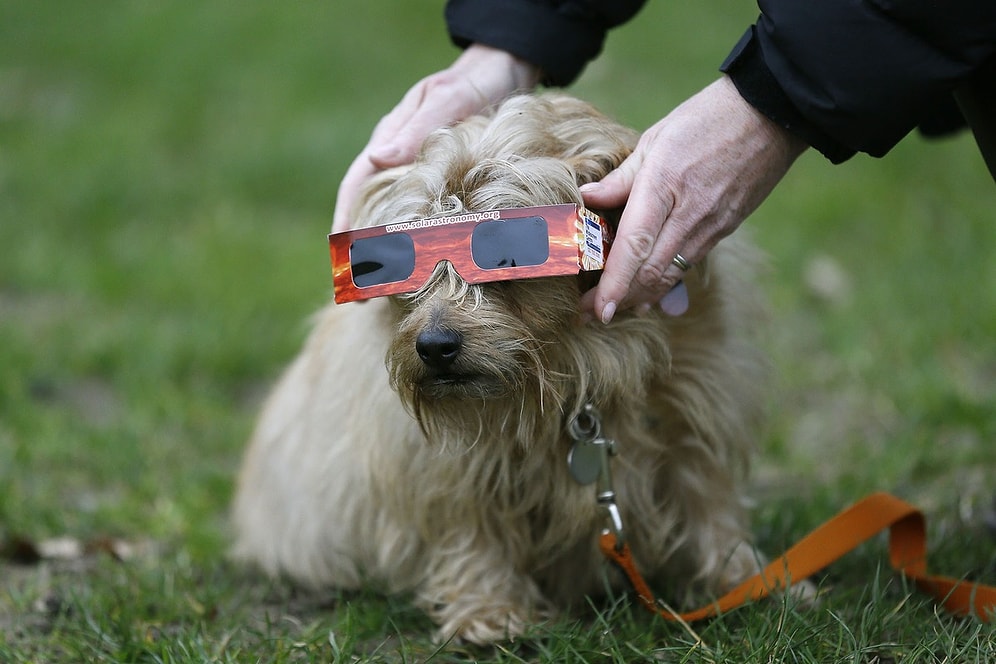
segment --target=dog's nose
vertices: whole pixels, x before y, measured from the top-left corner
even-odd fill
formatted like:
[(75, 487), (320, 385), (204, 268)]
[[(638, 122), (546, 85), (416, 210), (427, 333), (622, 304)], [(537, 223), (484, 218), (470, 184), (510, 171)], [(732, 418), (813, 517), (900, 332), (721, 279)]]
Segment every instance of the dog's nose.
[(428, 367), (437, 370), (444, 370), (450, 367), (459, 354), (462, 346), (462, 337), (458, 332), (440, 327), (432, 327), (421, 331), (416, 341), (416, 349), (419, 356)]

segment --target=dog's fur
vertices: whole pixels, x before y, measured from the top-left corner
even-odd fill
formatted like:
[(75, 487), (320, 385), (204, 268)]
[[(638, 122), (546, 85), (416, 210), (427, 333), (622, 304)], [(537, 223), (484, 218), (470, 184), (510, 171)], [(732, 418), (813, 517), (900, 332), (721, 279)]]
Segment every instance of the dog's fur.
[[(441, 626), (441, 634), (483, 643), (513, 636), (553, 610), (574, 606), (621, 579), (606, 575), (596, 539), (605, 522), (591, 486), (580, 486), (568, 475), (566, 421), (589, 401), (602, 413), (604, 433), (619, 445), (613, 468), (619, 504), (638, 565), (654, 586), (683, 601), (723, 590), (758, 570), (758, 558), (750, 545), (741, 486), (761, 414), (763, 362), (750, 337), (759, 306), (753, 278), (754, 252), (741, 240), (731, 237), (713, 251), (708, 262), (686, 274), (691, 308), (682, 317), (621, 312), (610, 325), (582, 321), (578, 303), (585, 282), (576, 276), (469, 286), (443, 261), (427, 284), (416, 293), (323, 309), (308, 341), (267, 402), (242, 468), (234, 512), (237, 556), (308, 585), (353, 588), (369, 582), (389, 592), (408, 592)], [(578, 185), (601, 179), (630, 153), (638, 136), (576, 100), (562, 95), (514, 97), (494, 112), (432, 134), (415, 165), (383, 173), (370, 185), (354, 216), (362, 225), (508, 207), (581, 202)], [(454, 365), (444, 372), (428, 367), (415, 348), (421, 332), (454, 331), (462, 342)]]

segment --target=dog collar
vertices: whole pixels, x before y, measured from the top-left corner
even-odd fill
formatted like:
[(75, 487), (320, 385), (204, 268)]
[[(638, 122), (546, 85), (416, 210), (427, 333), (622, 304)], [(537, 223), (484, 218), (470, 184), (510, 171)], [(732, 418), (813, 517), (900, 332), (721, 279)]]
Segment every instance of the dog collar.
[(611, 458), (617, 454), (615, 441), (601, 436), (601, 416), (591, 403), (587, 403), (568, 423), (568, 433), (573, 442), (567, 457), (569, 473), (581, 485), (595, 484), (595, 494), (597, 503), (605, 512), (608, 525), (602, 534), (611, 533), (615, 538), (615, 547), (621, 550), (625, 543), (624, 530), (621, 515), (616, 500), (611, 471)]

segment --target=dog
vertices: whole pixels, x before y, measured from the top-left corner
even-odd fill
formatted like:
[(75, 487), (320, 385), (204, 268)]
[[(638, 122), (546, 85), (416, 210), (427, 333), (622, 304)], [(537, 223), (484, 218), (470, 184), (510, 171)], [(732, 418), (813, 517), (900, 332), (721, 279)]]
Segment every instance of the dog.
[[(317, 314), (311, 335), (264, 405), (240, 472), (233, 509), (235, 557), (308, 586), (354, 588), (368, 584), (389, 593), (407, 593), (439, 625), (439, 637), (485, 644), (521, 635), (533, 624), (624, 585), (624, 579), (608, 570), (597, 544), (607, 516), (591, 485), (582, 485), (569, 473), (570, 422), (590, 404), (599, 412), (602, 434), (616, 443), (611, 472), (619, 513), (637, 565), (651, 584), (679, 602), (715, 596), (758, 571), (762, 559), (751, 544), (744, 484), (764, 411), (766, 361), (756, 342), (764, 304), (757, 286), (758, 251), (738, 234), (716, 246), (706, 261), (684, 274), (690, 308), (677, 318), (658, 310), (619, 313), (608, 326), (582, 317), (578, 300), (592, 282), (582, 274), (469, 285), (445, 259), (416, 292), (327, 307)], [(431, 134), (413, 165), (382, 172), (370, 182), (353, 216), (360, 226), (524, 206), (582, 203), (578, 186), (603, 178), (632, 152), (639, 135), (569, 95), (548, 93), (513, 97), (493, 111)], [(440, 336), (450, 345), (445, 362), (424, 346)], [(620, 210), (601, 210), (601, 214), (617, 224)]]

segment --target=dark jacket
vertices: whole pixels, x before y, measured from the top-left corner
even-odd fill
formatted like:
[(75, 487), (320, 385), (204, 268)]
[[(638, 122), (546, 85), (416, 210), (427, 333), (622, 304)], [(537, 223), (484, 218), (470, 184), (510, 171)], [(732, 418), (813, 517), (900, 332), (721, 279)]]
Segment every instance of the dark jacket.
[[(996, 98), (996, 0), (758, 0), (762, 14), (735, 47), (720, 69), (731, 77), (743, 97), (766, 116), (800, 136), (836, 164), (859, 151), (880, 157), (918, 125), (928, 134), (944, 133), (965, 124), (952, 94), (969, 83)], [(607, 31), (637, 14), (643, 0), (449, 0), (445, 13), (452, 40), (462, 47), (474, 41), (506, 50), (542, 68), (547, 85), (567, 85), (600, 52)], [(996, 107), (978, 114), (991, 131), (996, 119)]]
[(541, 68), (546, 85), (564, 86), (576, 79), (586, 64), (600, 53), (608, 30), (629, 20), (645, 4), (645, 0), (564, 1), (524, 0), (448, 0), (445, 15), (451, 38), (461, 49), (472, 43), (480, 43), (506, 51)]

